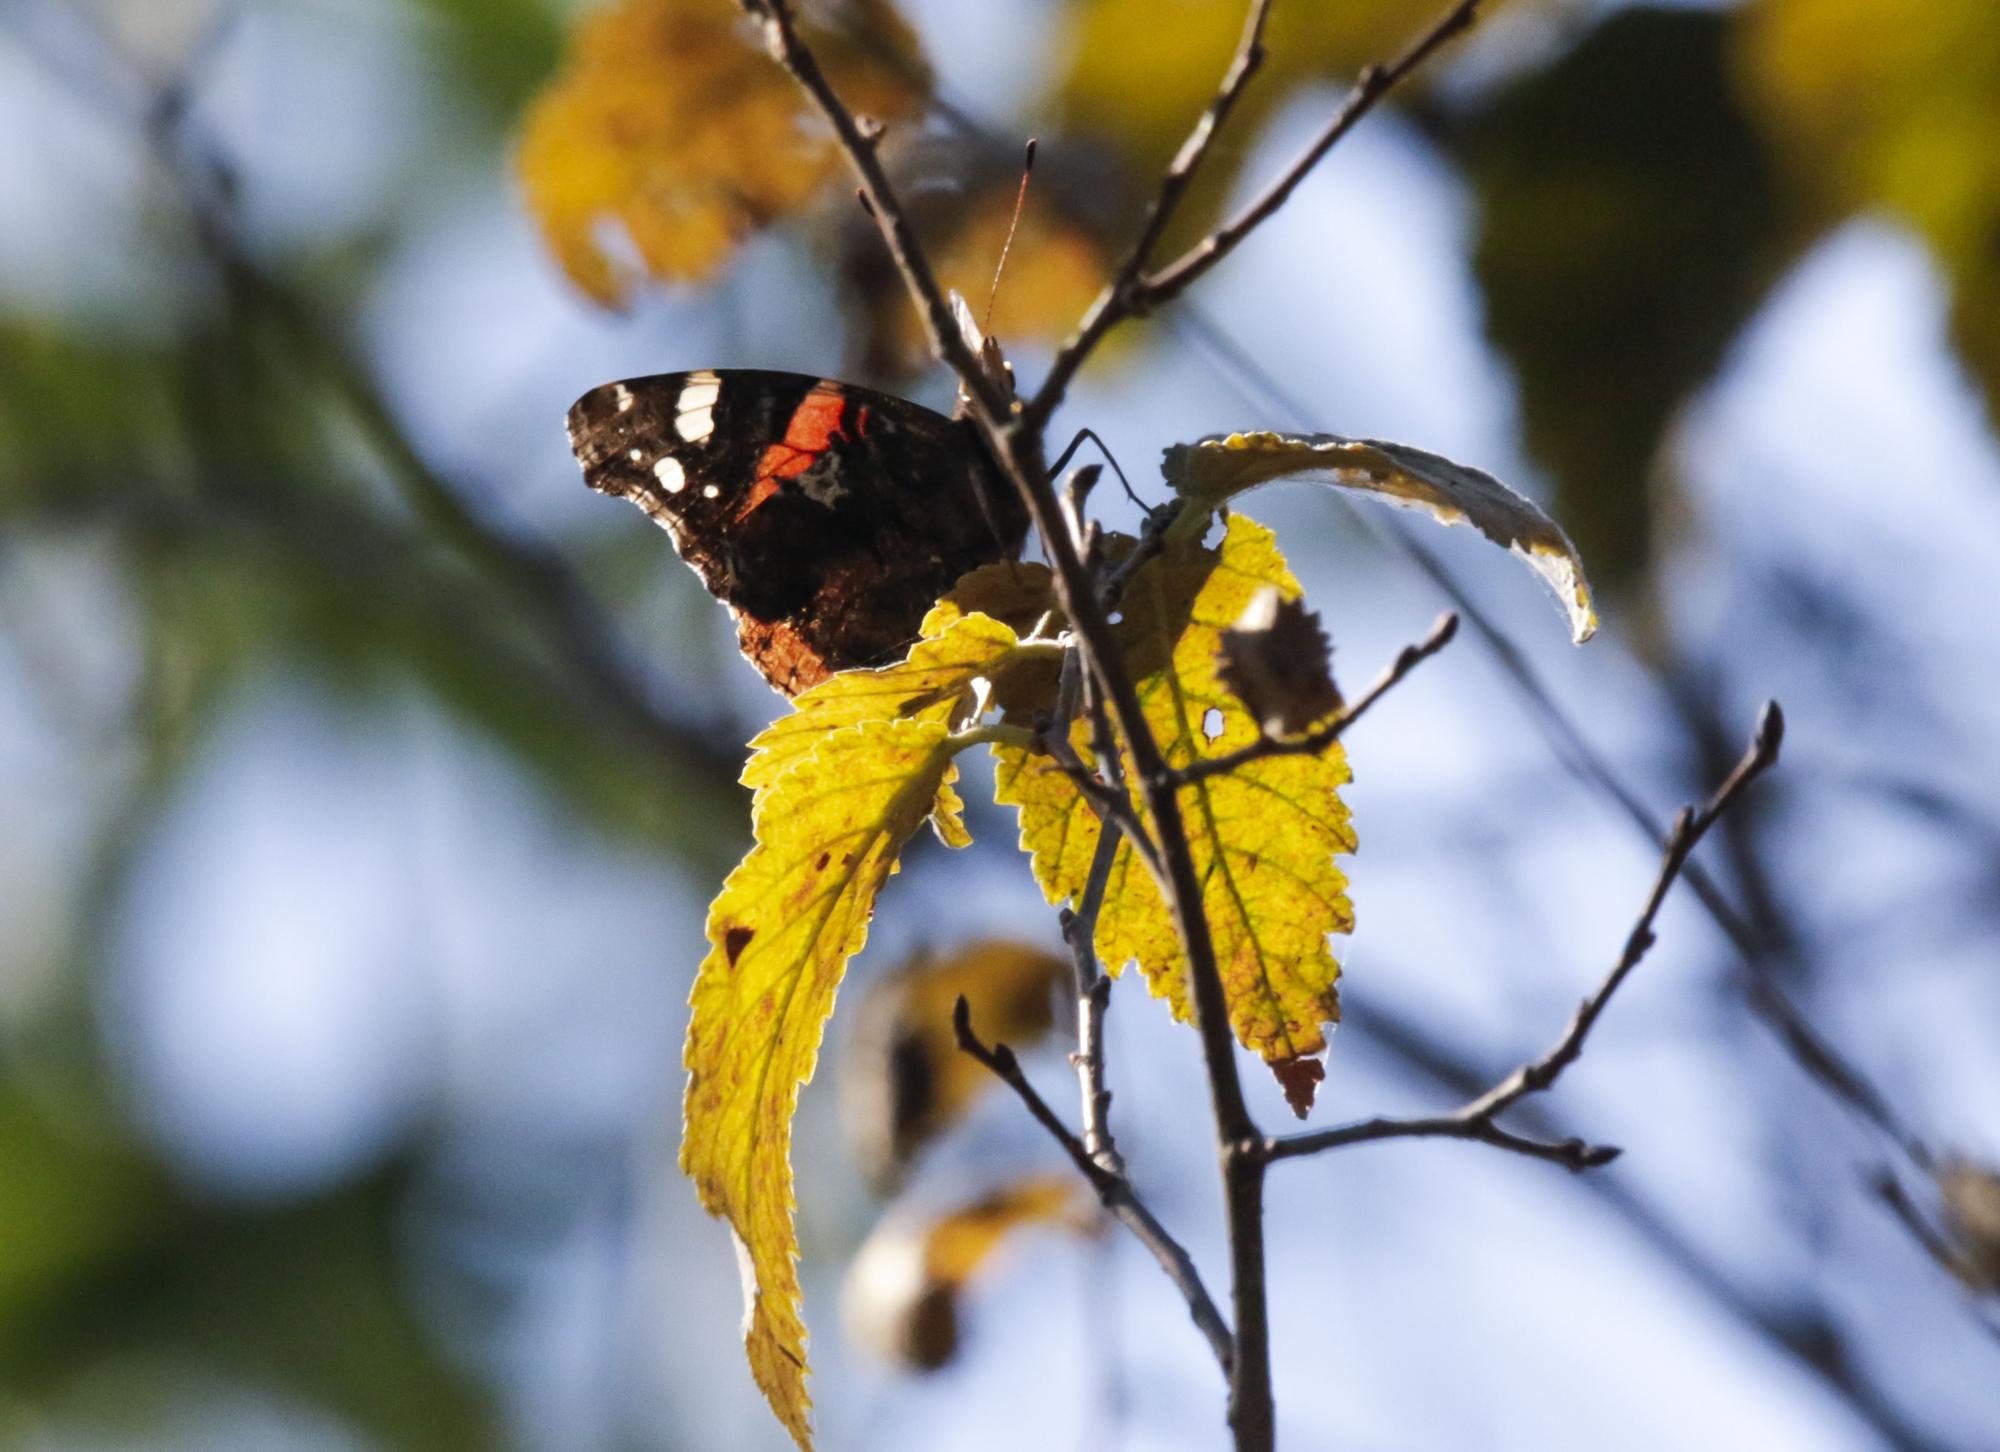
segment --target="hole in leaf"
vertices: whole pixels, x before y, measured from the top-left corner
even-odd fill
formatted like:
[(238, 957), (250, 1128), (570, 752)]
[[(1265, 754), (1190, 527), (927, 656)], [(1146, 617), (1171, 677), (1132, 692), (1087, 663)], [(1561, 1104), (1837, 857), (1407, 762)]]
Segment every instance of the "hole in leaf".
[(1220, 709), (1211, 707), (1207, 710), (1203, 716), (1201, 729), (1206, 739), (1212, 742), (1221, 735), (1224, 727), (1224, 719)]

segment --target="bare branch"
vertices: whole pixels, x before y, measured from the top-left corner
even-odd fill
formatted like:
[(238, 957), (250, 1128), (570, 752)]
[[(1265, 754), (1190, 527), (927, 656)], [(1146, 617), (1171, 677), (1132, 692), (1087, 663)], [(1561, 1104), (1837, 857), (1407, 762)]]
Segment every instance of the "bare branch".
[(808, 45), (799, 36), (789, 0), (739, 0), (743, 10), (763, 27), (766, 46), (775, 61), (806, 91), (833, 130), (860, 183), (862, 203), (875, 221), (921, 316), (934, 354), (951, 367), (977, 408), (991, 422), (1008, 418), (1011, 404), (1001, 396), (962, 335), (942, 289), (878, 155), (881, 125), (856, 116), (836, 94)]
[[(1783, 951), (1733, 907), (1713, 878), (1698, 863), (1688, 863), (1682, 875), (1692, 894), (1741, 955), (1734, 981), (1753, 1013), (1776, 1035), (1796, 1063), (1829, 1094), (1875, 1130), (1919, 1171), (1929, 1175), (1937, 1157), (1868, 1076), (1846, 1058), (1779, 986), (1770, 968)], [(1612, 805), (1648, 840), (1660, 841), (1666, 828), (1561, 703), (1521, 647), (1468, 593), (1429, 546), (1392, 519), (1335, 498), (1331, 501), (1345, 518), (1406, 556), (1452, 603), (1474, 634), (1487, 645), (1503, 676), (1527, 707), (1529, 717), (1563, 767)], [(1280, 381), (1196, 304), (1183, 304), (1176, 315), (1183, 330), (1247, 381), (1266, 403), (1301, 429), (1314, 427), (1311, 414)]]
[(1078, 1074), (1083, 1121), (1083, 1143), (1093, 1159), (1107, 1169), (1122, 1175), (1124, 1168), (1109, 1126), (1109, 1109), (1112, 1096), (1106, 1084), (1104, 1020), (1108, 1008), (1111, 980), (1101, 972), (1095, 948), (1095, 930), (1122, 835), (1114, 824), (1106, 822), (1101, 830), (1081, 900), (1075, 912), (1065, 908), (1061, 915), (1061, 929), (1072, 954), (1078, 1001), (1078, 1049), (1072, 1057)]
[(1191, 1257), (1143, 1204), (1127, 1177), (1100, 1164), (1077, 1136), (1067, 1128), (1025, 1076), (1013, 1051), (1005, 1044), (984, 1045), (971, 1028), (968, 1001), (961, 995), (954, 1008), (953, 1021), (958, 1047), (1013, 1089), (1033, 1116), (1061, 1146), (1094, 1189), (1105, 1209), (1128, 1227), (1154, 1257), (1185, 1298), (1192, 1320), (1208, 1342), (1225, 1375), (1233, 1374), (1235, 1354), (1233, 1337), (1202, 1281)]
[(1144, 271), (1195, 171), (1263, 56), (1262, 33), (1269, 6), (1264, 0), (1254, 0), (1237, 53), (1216, 96), (1169, 167), (1132, 250), (1057, 355), (1044, 382), (1026, 408), (1027, 418), (1044, 425), (1060, 404), (1071, 381), (1101, 341), (1119, 322), (1151, 311), (1175, 297), (1234, 249), (1253, 229), (1274, 214), (1323, 157), (1383, 99), (1448, 41), (1476, 22), (1480, 0), (1458, 0), (1396, 59), (1364, 68), (1339, 111), (1293, 165), (1240, 213), (1172, 262), (1151, 273)]
[(1481, 0), (1458, 0), (1422, 35), (1394, 61), (1364, 68), (1343, 104), (1323, 130), (1283, 174), (1238, 214), (1173, 262), (1143, 279), (1134, 290), (1133, 305), (1140, 312), (1169, 301), (1228, 255), (1255, 228), (1277, 212), (1321, 160), (1360, 120), (1449, 40), (1473, 26)]
[(1274, 0), (1251, 0), (1241, 39), (1216, 94), (1168, 166), (1129, 251), (1052, 362), (1050, 371), (1027, 410), (1029, 419), (1043, 425), (1064, 396), (1069, 382), (1106, 334), (1133, 311), (1133, 293), (1214, 139), (1264, 59), (1263, 32)]
[(1547, 1090), (1577, 1058), (1610, 1000), (1655, 942), (1653, 926), (1667, 895), (1698, 842), (1757, 776), (1776, 762), (1783, 736), (1783, 716), (1776, 702), (1768, 702), (1761, 714), (1753, 740), (1730, 774), (1701, 808), (1684, 808), (1669, 835), (1652, 890), (1628, 937), (1620, 958), (1594, 992), (1581, 1004), (1555, 1046), (1452, 1114), (1403, 1120), (1381, 1118), (1265, 1141), (1264, 1152), (1271, 1159), (1293, 1158), (1356, 1143), (1395, 1138), (1450, 1137), (1477, 1141), (1565, 1164), (1576, 1171), (1607, 1163), (1619, 1153), (1615, 1148), (1588, 1146), (1576, 1140), (1555, 1144), (1522, 1138), (1498, 1127), (1497, 1118), (1524, 1097)]
[(1455, 612), (1442, 614), (1422, 641), (1405, 647), (1356, 703), (1340, 712), (1328, 724), (1302, 736), (1289, 738), (1265, 737), (1236, 751), (1192, 762), (1170, 773), (1176, 785), (1186, 785), (1233, 772), (1254, 761), (1285, 755), (1317, 755), (1332, 745), (1379, 700), (1408, 676), (1418, 664), (1441, 651), (1455, 636), (1459, 620)]

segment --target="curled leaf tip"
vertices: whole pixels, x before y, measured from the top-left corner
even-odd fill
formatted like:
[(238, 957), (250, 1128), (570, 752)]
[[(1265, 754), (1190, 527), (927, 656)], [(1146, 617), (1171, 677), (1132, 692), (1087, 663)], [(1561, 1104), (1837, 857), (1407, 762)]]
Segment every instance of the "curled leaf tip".
[(1521, 559), (1553, 591), (1566, 613), (1574, 643), (1581, 644), (1596, 632), (1598, 620), (1580, 556), (1562, 529), (1535, 504), (1485, 472), (1411, 446), (1379, 440), (1313, 433), (1250, 432), (1216, 436), (1167, 448), (1162, 471), (1176, 492), (1197, 507), (1212, 509), (1261, 484), (1287, 476), (1315, 476), (1338, 487), (1379, 497), (1399, 506), (1422, 509), (1443, 525), (1468, 524)]

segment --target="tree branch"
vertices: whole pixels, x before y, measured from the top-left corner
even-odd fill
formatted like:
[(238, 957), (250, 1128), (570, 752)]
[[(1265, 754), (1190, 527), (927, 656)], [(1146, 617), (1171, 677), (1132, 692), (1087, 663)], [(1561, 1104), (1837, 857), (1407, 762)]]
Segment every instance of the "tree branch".
[(1152, 256), (1221, 127), (1264, 59), (1263, 34), (1273, 0), (1251, 0), (1241, 39), (1216, 94), (1165, 171), (1131, 247), (1074, 332), (1059, 350), (1041, 387), (1027, 409), (1029, 419), (1044, 426), (1075, 375), (1105, 335), (1133, 310), (1133, 295)]
[[(1830, 1095), (1877, 1132), (1918, 1171), (1929, 1174), (1936, 1157), (1877, 1086), (1824, 1036), (1766, 971), (1777, 948), (1735, 909), (1712, 877), (1696, 863), (1688, 863), (1682, 875), (1690, 891), (1740, 955), (1734, 982), (1750, 1009), (1778, 1039), (1795, 1063)], [(1609, 803), (1649, 840), (1659, 841), (1666, 828), (1564, 707), (1520, 646), (1464, 589), (1433, 550), (1396, 522), (1336, 498), (1332, 501), (1347, 519), (1402, 554), (1442, 592), (1491, 653), (1503, 677), (1526, 707), (1530, 719), (1563, 767)], [(1277, 378), (1196, 305), (1187, 304), (1176, 315), (1187, 333), (1235, 370), (1266, 405), (1301, 429), (1314, 427), (1310, 412)]]
[(1138, 286), (1133, 299), (1135, 308), (1144, 312), (1169, 301), (1222, 260), (1259, 225), (1277, 212), (1329, 151), (1382, 100), (1448, 41), (1474, 25), (1481, 0), (1458, 0), (1394, 61), (1364, 68), (1344, 102), (1319, 135), (1280, 177), (1238, 214), (1171, 263), (1146, 277)]
[(1364, 68), (1336, 115), (1293, 164), (1238, 216), (1219, 227), (1177, 259), (1153, 273), (1144, 271), (1151, 255), (1219, 128), (1261, 61), (1263, 31), (1269, 0), (1254, 0), (1236, 56), (1216, 96), (1169, 167), (1132, 250), (1056, 356), (1045, 380), (1026, 409), (1027, 418), (1044, 425), (1060, 404), (1071, 381), (1104, 337), (1123, 320), (1149, 312), (1175, 297), (1228, 254), (1256, 227), (1273, 215), (1326, 154), (1385, 97), (1453, 37), (1473, 26), (1481, 0), (1458, 0), (1396, 59)]
[(1700, 809), (1684, 808), (1669, 835), (1652, 890), (1628, 937), (1620, 958), (1594, 992), (1579, 1007), (1555, 1045), (1452, 1114), (1405, 1120), (1381, 1118), (1265, 1141), (1264, 1154), (1271, 1159), (1293, 1158), (1357, 1143), (1396, 1138), (1447, 1137), (1472, 1140), (1562, 1163), (1577, 1171), (1609, 1163), (1620, 1151), (1572, 1140), (1555, 1144), (1522, 1138), (1498, 1127), (1498, 1117), (1526, 1096), (1547, 1090), (1581, 1055), (1587, 1038), (1615, 993), (1656, 941), (1653, 926), (1667, 895), (1699, 841), (1755, 778), (1777, 761), (1783, 735), (1783, 715), (1774, 701), (1762, 711), (1752, 742), (1727, 778)]
[(958, 1046), (1016, 1092), (1032, 1115), (1061, 1146), (1094, 1189), (1107, 1211), (1123, 1222), (1148, 1249), (1185, 1298), (1191, 1318), (1208, 1343), (1225, 1375), (1232, 1375), (1235, 1356), (1233, 1338), (1186, 1250), (1170, 1235), (1140, 1199), (1126, 1176), (1101, 1164), (1080, 1139), (1067, 1128), (1025, 1076), (1013, 1051), (1006, 1044), (984, 1045), (971, 1028), (968, 1001), (961, 995), (954, 1006), (953, 1023)]
[(950, 365), (978, 412), (991, 424), (1009, 418), (1013, 408), (981, 366), (961, 332), (944, 293), (878, 157), (879, 126), (863, 124), (836, 94), (811, 50), (798, 33), (789, 0), (739, 0), (744, 11), (762, 26), (768, 52), (810, 97), (833, 130), (860, 183), (863, 198), (918, 309), (935, 356)]
[(1110, 1171), (1122, 1174), (1124, 1169), (1109, 1126), (1109, 1107), (1112, 1096), (1106, 1085), (1104, 1022), (1112, 980), (1101, 972), (1093, 938), (1122, 834), (1110, 821), (1102, 826), (1078, 909), (1061, 911), (1061, 928), (1072, 955), (1078, 1000), (1078, 1049), (1073, 1058), (1079, 1079), (1083, 1124), (1083, 1143), (1093, 1159)]

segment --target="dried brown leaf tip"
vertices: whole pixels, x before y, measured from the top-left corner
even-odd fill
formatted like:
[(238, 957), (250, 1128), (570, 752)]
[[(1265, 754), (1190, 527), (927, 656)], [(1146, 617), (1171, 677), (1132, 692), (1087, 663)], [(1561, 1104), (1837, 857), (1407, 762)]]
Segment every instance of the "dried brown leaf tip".
[(1954, 1242), (1960, 1275), (1972, 1289), (1983, 1292), (2000, 1292), (2000, 1171), (1965, 1161), (1949, 1161), (1936, 1176)]
[(1299, 734), (1341, 709), (1344, 704), (1330, 672), (1331, 645), (1315, 613), (1307, 610), (1300, 599), (1284, 599), (1276, 588), (1266, 588), (1252, 599), (1233, 627), (1222, 632), (1217, 669), (1223, 684), (1243, 701), (1268, 736), (1286, 736)]

